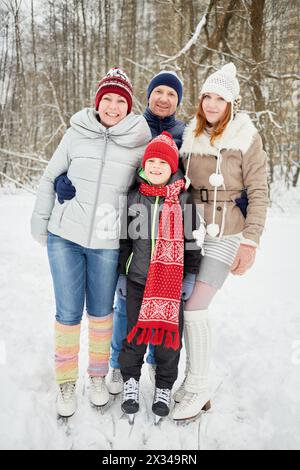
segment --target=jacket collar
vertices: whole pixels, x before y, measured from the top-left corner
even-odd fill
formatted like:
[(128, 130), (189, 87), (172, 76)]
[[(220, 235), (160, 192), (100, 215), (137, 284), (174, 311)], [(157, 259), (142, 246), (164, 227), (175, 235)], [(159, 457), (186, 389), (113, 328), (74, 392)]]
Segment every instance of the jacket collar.
[(180, 150), (181, 155), (190, 153), (191, 152), (197, 154), (218, 155), (218, 148), (229, 150), (238, 150), (244, 153), (249, 149), (253, 141), (254, 136), (258, 133), (249, 116), (245, 113), (239, 113), (225, 130), (221, 138), (216, 140), (214, 146), (211, 145), (210, 140), (210, 136), (206, 133), (201, 134), (198, 138), (194, 138), (194, 131), (196, 127), (196, 119), (194, 117), (186, 129), (183, 138), (183, 144)]
[(99, 121), (98, 114), (94, 108), (84, 108), (71, 117), (70, 122), (72, 129), (78, 133), (93, 139), (98, 139), (98, 138), (111, 140), (122, 147), (133, 148), (145, 145), (152, 139), (151, 132), (147, 123), (143, 116), (130, 113), (115, 125), (109, 128), (104, 127)]
[(162, 118), (156, 115), (150, 110), (149, 106), (148, 105), (144, 113), (144, 116), (147, 121), (149, 125), (155, 126), (159, 128), (161, 127), (164, 130), (170, 128), (174, 126), (176, 122), (176, 115), (175, 113), (170, 116), (168, 116), (164, 118)]

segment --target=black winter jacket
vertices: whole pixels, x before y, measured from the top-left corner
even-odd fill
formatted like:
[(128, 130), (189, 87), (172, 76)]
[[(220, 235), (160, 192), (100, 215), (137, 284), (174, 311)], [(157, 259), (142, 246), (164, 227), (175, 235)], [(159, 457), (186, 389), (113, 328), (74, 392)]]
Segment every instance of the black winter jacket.
[[(141, 170), (137, 170), (136, 181), (136, 188), (130, 191), (127, 198), (127, 211), (125, 210), (121, 229), (120, 250), (118, 270), (119, 274), (127, 274), (129, 279), (140, 284), (145, 285), (152, 255), (154, 249), (158, 231), (158, 227), (164, 201), (164, 197), (150, 197), (142, 195), (138, 189), (138, 185), (142, 182), (147, 182), (140, 176)], [(199, 228), (200, 221), (191, 193), (185, 192), (181, 193), (179, 197), (183, 213), (185, 240), (184, 263), (184, 274), (189, 273), (197, 274), (199, 270), (201, 255), (193, 237), (192, 232)], [(172, 177), (169, 183), (173, 183), (179, 179), (183, 178), (183, 173), (180, 170)]]

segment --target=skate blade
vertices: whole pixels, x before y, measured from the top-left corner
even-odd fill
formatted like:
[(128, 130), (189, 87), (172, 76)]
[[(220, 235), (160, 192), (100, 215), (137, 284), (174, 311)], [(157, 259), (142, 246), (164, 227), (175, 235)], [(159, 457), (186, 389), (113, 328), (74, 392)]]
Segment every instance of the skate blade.
[(203, 413), (202, 410), (199, 414), (193, 417), (179, 420), (174, 420), (177, 426), (182, 427), (186, 426), (194, 422), (195, 422), (200, 419)]
[(132, 425), (133, 427), (135, 420), (135, 415), (137, 414), (133, 413), (135, 414), (129, 414), (127, 415), (128, 421), (131, 427)]
[(116, 393), (109, 392), (110, 396), (112, 397), (116, 397), (121, 396), (122, 392), (123, 391)]
[(69, 417), (65, 417), (60, 415), (57, 415), (57, 420), (58, 424), (64, 425), (65, 423), (65, 425), (68, 424)]
[(154, 424), (155, 426), (159, 426), (162, 422), (163, 418), (162, 416), (155, 415), (154, 420)]
[(119, 400), (121, 397), (121, 393), (115, 394), (111, 394), (110, 392), (110, 400), (113, 402), (119, 401)]
[(201, 418), (202, 415), (208, 412), (211, 408), (211, 403), (209, 400), (203, 407), (197, 415), (188, 418), (180, 419), (173, 419), (176, 424), (180, 426), (181, 425), (186, 425), (196, 421)]
[(134, 425), (135, 417), (137, 413), (128, 414), (124, 412), (122, 413), (124, 414), (122, 414), (120, 419), (123, 420), (129, 421), (127, 422), (132, 426)]
[(197, 421), (197, 419), (198, 421), (201, 417), (205, 412), (206, 411), (202, 409), (198, 414), (192, 417), (183, 419), (174, 420), (174, 421), (177, 425), (178, 426), (185, 426)]
[(111, 400), (109, 398), (109, 400), (106, 404), (102, 405), (96, 405), (92, 403), (91, 402), (91, 407), (97, 411), (98, 413), (103, 414), (110, 408), (111, 404)]
[(57, 422), (61, 424), (68, 424), (69, 420), (74, 414), (74, 412), (72, 415), (65, 417), (67, 416), (64, 416), (57, 414)]

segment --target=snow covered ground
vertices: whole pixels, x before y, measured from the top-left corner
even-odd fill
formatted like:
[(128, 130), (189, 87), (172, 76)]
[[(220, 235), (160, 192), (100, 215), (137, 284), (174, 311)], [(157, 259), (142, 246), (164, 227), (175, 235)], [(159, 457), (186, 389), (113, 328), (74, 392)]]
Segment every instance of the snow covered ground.
[[(101, 414), (89, 406), (85, 369), (87, 364), (87, 324), (83, 322), (79, 388), (79, 410), (69, 421), (68, 428), (57, 423), (54, 402), (56, 390), (53, 378), (53, 336), (54, 300), (45, 249), (36, 244), (30, 237), (29, 222), (34, 200), (33, 196), (22, 191), (1, 190), (0, 197), (0, 412), (0, 449), (145, 449), (149, 450), (162, 449), (300, 449), (300, 337), (299, 274), (300, 194), (298, 188), (289, 199), (285, 197), (269, 211), (268, 221), (255, 267), (244, 277), (231, 277), (214, 301), (211, 310), (214, 340), (213, 363), (211, 373), (213, 409), (199, 420), (184, 427), (175, 425), (169, 418), (156, 428), (151, 414), (152, 388), (146, 369), (143, 373), (141, 391), (141, 411), (132, 429), (122, 417), (118, 398), (105, 413)], [(180, 379), (183, 375), (184, 351), (180, 368)]]

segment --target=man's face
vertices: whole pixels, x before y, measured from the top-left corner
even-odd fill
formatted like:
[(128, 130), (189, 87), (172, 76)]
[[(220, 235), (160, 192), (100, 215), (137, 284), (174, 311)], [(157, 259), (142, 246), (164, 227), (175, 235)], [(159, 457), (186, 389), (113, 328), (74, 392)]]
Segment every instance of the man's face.
[(176, 92), (173, 88), (163, 85), (161, 85), (155, 88), (154, 88), (149, 98), (149, 107), (152, 113), (162, 118), (169, 116), (175, 113), (177, 107), (178, 101), (178, 96)]

